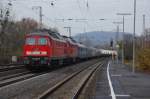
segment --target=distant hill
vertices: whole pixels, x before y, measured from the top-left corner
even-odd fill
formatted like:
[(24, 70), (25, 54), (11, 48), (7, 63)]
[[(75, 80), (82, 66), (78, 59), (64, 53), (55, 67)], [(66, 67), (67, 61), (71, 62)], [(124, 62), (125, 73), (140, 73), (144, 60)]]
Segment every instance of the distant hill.
[[(116, 32), (108, 32), (98, 31), (94, 31), (92, 32), (80, 33), (74, 36), (74, 39), (79, 42), (82, 42), (84, 44), (89, 45), (89, 44), (93, 46), (101, 45), (108, 44), (109, 44), (111, 40), (115, 41), (116, 36)], [(119, 33), (119, 39), (121, 39), (121, 34), (123, 33)]]

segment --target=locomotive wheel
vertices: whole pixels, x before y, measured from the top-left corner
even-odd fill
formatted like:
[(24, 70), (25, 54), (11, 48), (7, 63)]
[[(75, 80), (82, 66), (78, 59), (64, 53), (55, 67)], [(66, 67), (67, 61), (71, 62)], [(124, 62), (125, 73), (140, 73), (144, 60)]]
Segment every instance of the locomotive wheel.
[(52, 67), (52, 65), (49, 61), (47, 65), (48, 69), (51, 69)]
[(58, 64), (61, 66), (62, 64), (63, 66), (63, 60), (61, 60), (63, 59), (59, 60)]

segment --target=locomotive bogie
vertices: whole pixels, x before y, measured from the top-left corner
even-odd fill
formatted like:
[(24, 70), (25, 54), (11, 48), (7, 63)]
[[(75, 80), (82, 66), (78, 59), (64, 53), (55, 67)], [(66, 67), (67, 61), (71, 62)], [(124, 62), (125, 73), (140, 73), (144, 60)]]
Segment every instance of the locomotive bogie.
[(38, 64), (43, 65), (48, 65), (50, 61), (48, 57), (25, 57), (24, 60), (24, 64), (31, 65), (40, 65)]

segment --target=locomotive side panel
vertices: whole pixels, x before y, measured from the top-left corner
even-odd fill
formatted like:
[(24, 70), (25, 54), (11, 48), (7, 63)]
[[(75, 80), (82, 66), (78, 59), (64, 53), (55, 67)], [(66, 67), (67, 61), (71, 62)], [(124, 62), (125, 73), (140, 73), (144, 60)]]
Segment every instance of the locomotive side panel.
[(65, 43), (60, 41), (52, 40), (52, 57), (55, 61), (57, 59), (61, 59), (65, 58), (66, 54), (65, 50), (66, 48), (65, 47)]

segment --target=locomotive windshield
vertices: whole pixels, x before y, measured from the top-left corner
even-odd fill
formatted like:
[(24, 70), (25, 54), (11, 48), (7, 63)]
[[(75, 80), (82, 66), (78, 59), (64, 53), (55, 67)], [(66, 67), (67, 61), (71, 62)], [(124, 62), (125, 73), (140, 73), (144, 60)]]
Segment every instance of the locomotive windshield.
[(36, 40), (34, 39), (36, 38), (30, 38), (32, 37), (26, 39), (26, 44), (29, 45), (35, 45)]
[(45, 38), (39, 38), (38, 43), (40, 45), (46, 45), (47, 43), (47, 39)]

